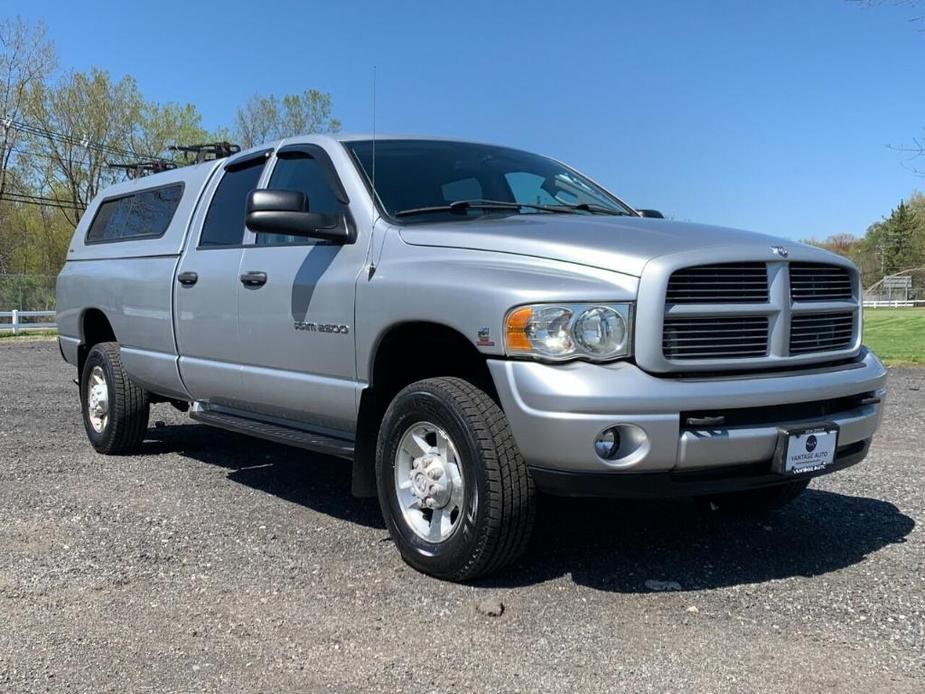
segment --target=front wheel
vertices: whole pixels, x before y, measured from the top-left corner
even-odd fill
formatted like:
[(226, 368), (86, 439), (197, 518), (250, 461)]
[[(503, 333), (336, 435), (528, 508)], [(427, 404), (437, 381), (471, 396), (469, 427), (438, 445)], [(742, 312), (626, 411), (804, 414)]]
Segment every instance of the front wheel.
[(416, 569), (439, 578), (455, 581), (469, 580), (498, 570), (520, 556), (529, 539), (535, 508), (533, 481), (515, 443), (504, 413), (484, 391), (459, 378), (435, 378), (417, 382), (402, 390), (389, 405), (380, 428), (376, 460), (378, 496), (386, 524), (404, 560)]
[(133, 382), (122, 366), (119, 345), (113, 341), (94, 345), (88, 354), (81, 377), (81, 399), (83, 419), (88, 438), (97, 452), (108, 454), (128, 453), (138, 449), (146, 432), (149, 416), (149, 400), (146, 391)]

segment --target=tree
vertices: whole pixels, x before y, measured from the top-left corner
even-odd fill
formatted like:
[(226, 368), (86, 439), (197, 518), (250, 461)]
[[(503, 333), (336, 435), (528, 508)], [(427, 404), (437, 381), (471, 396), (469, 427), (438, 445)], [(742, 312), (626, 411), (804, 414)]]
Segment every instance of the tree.
[(0, 21), (0, 120), (0, 197), (6, 190), (8, 171), (17, 149), (20, 133), (12, 124), (20, 119), (25, 108), (30, 89), (44, 80), (55, 67), (55, 56), (53, 47), (46, 38), (44, 25), (40, 23), (33, 28), (18, 19)]
[(12, 206), (4, 201), (5, 194), (11, 189), (15, 190), (22, 179), (14, 170), (21, 165), (22, 131), (14, 126), (21, 118), (27, 102), (29, 92), (34, 85), (45, 80), (55, 66), (55, 55), (52, 45), (46, 38), (44, 25), (40, 23), (31, 28), (20, 19), (0, 21), (0, 273), (10, 272), (13, 254), (22, 241), (16, 235), (11, 223)]
[(194, 105), (173, 103), (159, 104), (152, 102), (145, 102), (142, 107), (136, 130), (130, 136), (131, 150), (144, 156), (156, 157), (163, 156), (185, 162), (185, 156), (170, 152), (169, 147), (173, 145), (183, 145), (200, 144), (213, 139), (202, 125), (202, 116)]
[(237, 109), (235, 120), (235, 138), (242, 147), (247, 148), (273, 140), (296, 135), (323, 132), (337, 132), (340, 128), (340, 122), (331, 115), (331, 99), (330, 94), (311, 89), (300, 94), (284, 95), (281, 100), (274, 95), (264, 96), (255, 95), (245, 104)]
[(918, 260), (914, 255), (915, 239), (918, 230), (917, 217), (914, 211), (904, 201), (900, 201), (899, 205), (892, 211), (890, 217), (885, 221), (881, 236), (881, 243), (884, 274), (891, 274), (915, 266)]
[(53, 85), (36, 84), (30, 103), (29, 116), (41, 132), (32, 139), (37, 149), (48, 153), (48, 161), (40, 170), (39, 183), (43, 191), (55, 198), (68, 220), (75, 225), (88, 204), (104, 185), (112, 183), (120, 177), (119, 172), (108, 167), (109, 163), (137, 157), (132, 148), (133, 134), (137, 133), (145, 111), (145, 105), (134, 79), (126, 75), (115, 82), (106, 71), (92, 67), (89, 73), (72, 72), (64, 75)]
[(848, 257), (850, 257), (856, 250), (860, 240), (850, 233), (842, 233), (829, 236), (823, 241), (819, 241), (810, 239), (805, 242), (820, 248)]

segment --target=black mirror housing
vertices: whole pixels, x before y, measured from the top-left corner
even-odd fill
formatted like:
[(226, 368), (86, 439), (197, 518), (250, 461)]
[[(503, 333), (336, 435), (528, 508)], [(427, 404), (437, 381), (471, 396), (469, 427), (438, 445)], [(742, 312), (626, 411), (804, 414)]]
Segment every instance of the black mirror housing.
[(319, 239), (342, 244), (349, 243), (350, 239), (348, 231), (339, 217), (332, 215), (309, 212), (309, 201), (304, 192), (288, 190), (256, 189), (248, 194), (246, 205), (246, 226), (256, 233), (268, 233)]
[(647, 218), (651, 218), (664, 219), (664, 215), (660, 211), (652, 209), (638, 209), (637, 211), (642, 215), (640, 216)]

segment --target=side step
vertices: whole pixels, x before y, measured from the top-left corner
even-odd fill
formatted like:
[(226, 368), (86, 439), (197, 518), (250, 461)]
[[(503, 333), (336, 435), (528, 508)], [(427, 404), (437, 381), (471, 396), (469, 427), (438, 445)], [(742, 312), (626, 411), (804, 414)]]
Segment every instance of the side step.
[(354, 460), (355, 442), (284, 426), (277, 425), (213, 411), (190, 409), (190, 418), (208, 425), (239, 433), (256, 437), (282, 444), (310, 450), (319, 453)]

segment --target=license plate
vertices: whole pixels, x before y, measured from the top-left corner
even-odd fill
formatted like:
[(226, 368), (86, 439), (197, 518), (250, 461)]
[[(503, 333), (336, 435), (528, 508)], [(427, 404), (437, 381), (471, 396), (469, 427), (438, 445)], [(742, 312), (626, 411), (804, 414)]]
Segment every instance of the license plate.
[(833, 423), (826, 423), (808, 427), (781, 429), (779, 435), (778, 444), (774, 464), (775, 471), (781, 474), (794, 476), (821, 471), (835, 462), (839, 427)]

